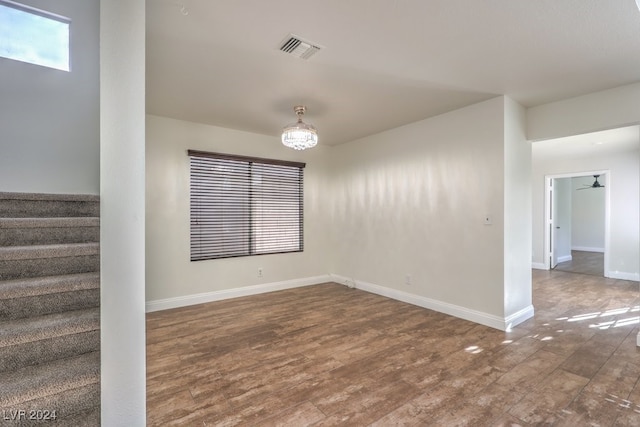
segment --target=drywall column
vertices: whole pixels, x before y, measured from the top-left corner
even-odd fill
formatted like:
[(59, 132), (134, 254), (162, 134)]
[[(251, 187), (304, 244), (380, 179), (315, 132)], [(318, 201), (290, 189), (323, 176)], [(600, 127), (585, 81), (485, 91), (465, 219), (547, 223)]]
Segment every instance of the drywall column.
[(146, 421), (145, 386), (145, 114), (145, 1), (110, 0), (100, 2), (101, 22), (100, 40), (101, 54), (101, 142), (100, 146), (101, 174), (101, 318), (102, 426), (144, 426)]
[(526, 121), (526, 112), (523, 107), (508, 97), (503, 97), (504, 101), (504, 245), (504, 309), (505, 329), (509, 330), (513, 326), (533, 316), (531, 272), (530, 262), (531, 258), (532, 225), (531, 158), (531, 144), (526, 139), (525, 131)]

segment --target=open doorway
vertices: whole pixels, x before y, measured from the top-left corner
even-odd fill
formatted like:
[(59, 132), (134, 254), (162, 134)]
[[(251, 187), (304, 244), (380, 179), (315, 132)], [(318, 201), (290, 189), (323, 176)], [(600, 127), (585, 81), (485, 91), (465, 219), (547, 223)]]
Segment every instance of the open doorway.
[[(550, 270), (552, 265), (551, 250), (553, 228), (550, 223), (552, 203), (548, 189), (552, 179), (572, 178), (572, 184), (578, 184), (578, 178), (594, 184), (594, 175), (599, 175), (598, 182), (605, 187), (593, 192), (604, 190), (606, 202), (605, 224), (606, 230), (603, 257), (604, 274), (607, 278), (614, 279), (638, 281), (640, 277), (640, 197), (640, 126), (622, 128), (544, 141), (537, 141), (532, 144), (532, 182), (533, 206), (532, 266), (536, 269)], [(575, 249), (586, 248), (588, 252), (600, 248), (600, 244), (574, 242), (568, 239), (567, 247)], [(575, 196), (592, 191), (572, 189), (568, 191)], [(561, 241), (562, 236), (556, 236), (556, 241)], [(567, 251), (566, 256), (573, 255)]]
[(609, 171), (591, 171), (582, 173), (546, 175), (546, 211), (547, 225), (545, 229), (545, 258), (548, 262), (547, 269), (605, 277), (609, 277), (608, 259), (609, 225), (609, 190), (607, 185)]

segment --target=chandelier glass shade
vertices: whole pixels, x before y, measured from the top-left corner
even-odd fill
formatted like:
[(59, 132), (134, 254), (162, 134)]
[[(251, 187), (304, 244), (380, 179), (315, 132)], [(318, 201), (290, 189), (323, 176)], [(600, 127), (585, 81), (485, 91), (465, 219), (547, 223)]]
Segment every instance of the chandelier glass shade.
[(306, 110), (306, 106), (295, 106), (294, 110), (298, 117), (297, 122), (285, 126), (282, 132), (282, 143), (286, 146), (298, 150), (302, 150), (311, 148), (317, 145), (318, 139), (317, 132), (315, 127), (302, 121), (302, 117)]

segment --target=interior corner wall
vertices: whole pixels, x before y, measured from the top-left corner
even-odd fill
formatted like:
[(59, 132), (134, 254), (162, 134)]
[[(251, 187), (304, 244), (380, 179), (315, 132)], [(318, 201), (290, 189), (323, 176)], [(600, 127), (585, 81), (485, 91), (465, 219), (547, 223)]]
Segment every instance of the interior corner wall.
[[(146, 169), (146, 299), (148, 303), (216, 292), (222, 292), (250, 286), (264, 285), (327, 275), (329, 271), (328, 257), (332, 250), (329, 240), (329, 229), (326, 198), (327, 162), (328, 147), (319, 146), (309, 151), (295, 151), (284, 147), (276, 136), (267, 136), (151, 115), (147, 115)], [(304, 179), (304, 221), (305, 225), (304, 252), (298, 253), (268, 255), (190, 262), (189, 166), (188, 149), (305, 162)], [(262, 268), (263, 276), (258, 278), (257, 269)]]
[[(333, 272), (343, 276), (499, 318), (504, 319), (504, 176), (504, 105), (503, 96), (487, 101), (341, 145), (333, 147), (330, 215), (333, 226)], [(483, 225), (487, 213), (492, 217), (492, 225)], [(405, 285), (408, 274), (410, 283)]]
[(526, 109), (508, 97), (504, 97), (504, 175), (500, 178), (504, 183), (504, 295), (504, 318), (509, 318), (519, 313), (523, 313), (519, 319), (513, 319), (517, 323), (533, 315), (532, 307), (531, 258), (531, 163), (531, 143), (526, 140)]
[(26, 5), (70, 18), (70, 51), (71, 71), (67, 72), (8, 59), (0, 58), (0, 145), (0, 191), (82, 194), (99, 194), (100, 137), (99, 96), (99, 52), (100, 0), (59, 0), (54, 2), (43, 0), (20, 0)]

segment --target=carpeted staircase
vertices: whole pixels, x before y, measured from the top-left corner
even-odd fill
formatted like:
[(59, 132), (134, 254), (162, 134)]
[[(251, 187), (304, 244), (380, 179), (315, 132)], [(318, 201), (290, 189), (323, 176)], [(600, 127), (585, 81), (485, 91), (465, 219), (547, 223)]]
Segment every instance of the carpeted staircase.
[(18, 426), (26, 425), (96, 426), (100, 425), (100, 313), (99, 196), (7, 193), (0, 193), (0, 425)]

